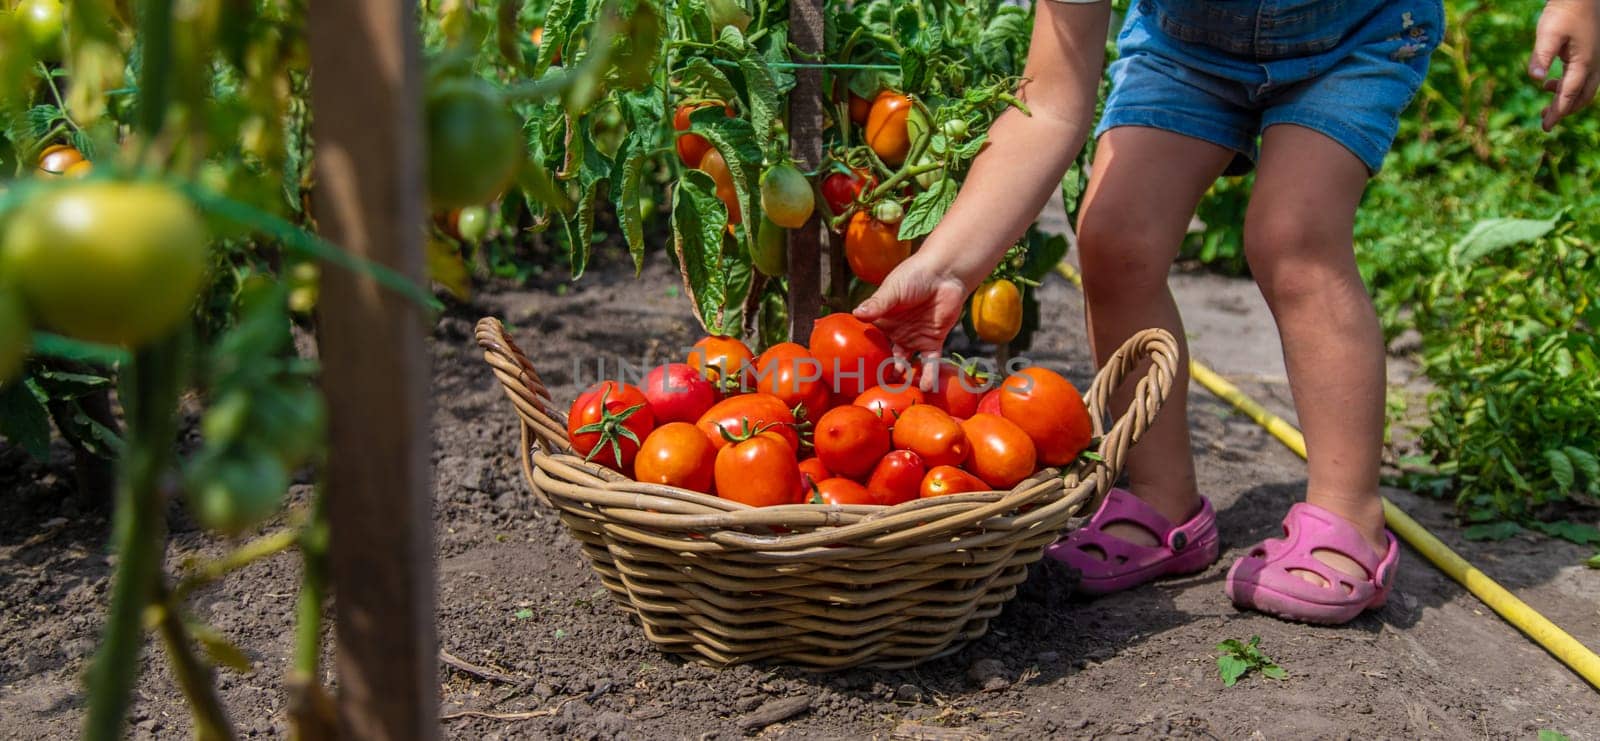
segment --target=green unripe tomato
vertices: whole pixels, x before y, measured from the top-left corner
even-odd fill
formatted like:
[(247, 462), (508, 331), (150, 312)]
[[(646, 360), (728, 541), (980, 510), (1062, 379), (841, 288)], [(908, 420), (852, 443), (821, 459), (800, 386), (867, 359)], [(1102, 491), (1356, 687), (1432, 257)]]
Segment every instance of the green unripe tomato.
[(51, 189), (28, 200), (13, 215), (0, 242), (0, 273), (9, 275), (22, 292), (33, 316), (45, 326), (88, 341), (136, 346), (170, 333), (186, 319), (204, 281), (208, 263), (207, 234), (200, 216), (183, 196), (163, 184), (149, 182), (86, 181)]
[(751, 255), (753, 266), (764, 275), (771, 277), (780, 277), (786, 273), (787, 263), (787, 248), (786, 231), (764, 215), (751, 244)]
[(461, 209), (457, 219), (457, 231), (463, 241), (472, 244), (481, 243), (487, 233), (489, 216), (486, 208), (482, 206), (470, 206)]
[(896, 201), (892, 199), (884, 199), (873, 206), (873, 218), (886, 224), (898, 224), (904, 217), (903, 207)]
[(289, 473), (282, 463), (268, 451), (236, 448), (215, 456), (203, 459), (190, 469), (186, 488), (189, 504), (196, 519), (207, 528), (229, 535), (237, 534), (260, 523), (274, 514), (282, 506), (290, 481)]
[(708, 14), (714, 34), (720, 35), (723, 28), (730, 26), (737, 28), (741, 33), (745, 32), (752, 19), (752, 15), (743, 0), (707, 0), (706, 5)]
[(475, 79), (453, 79), (438, 84), (429, 93), (426, 104), (426, 117), (428, 140), (427, 172), (430, 199), (435, 209), (461, 208), (491, 202), (510, 184), (522, 159), (521, 125), (498, 91), (486, 82)]
[(22, 0), (13, 11), (16, 19), (37, 56), (46, 61), (55, 61), (60, 59), (64, 22), (63, 4), (58, 0)]

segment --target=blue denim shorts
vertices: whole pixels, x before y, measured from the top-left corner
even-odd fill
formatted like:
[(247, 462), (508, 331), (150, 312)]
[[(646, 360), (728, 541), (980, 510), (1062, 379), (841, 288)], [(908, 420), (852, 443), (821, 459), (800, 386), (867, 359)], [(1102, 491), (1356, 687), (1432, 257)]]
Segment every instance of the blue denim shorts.
[(1320, 132), (1346, 147), (1376, 174), (1397, 132), (1399, 117), (1418, 90), (1426, 74), (1429, 56), (1443, 38), (1444, 14), (1441, 0), (1134, 0), (1119, 37), (1119, 57), (1110, 67), (1111, 89), (1095, 136), (1117, 126), (1153, 127), (1211, 142), (1238, 152), (1227, 174), (1241, 174), (1253, 168), (1261, 132), (1274, 124), (1294, 124)]

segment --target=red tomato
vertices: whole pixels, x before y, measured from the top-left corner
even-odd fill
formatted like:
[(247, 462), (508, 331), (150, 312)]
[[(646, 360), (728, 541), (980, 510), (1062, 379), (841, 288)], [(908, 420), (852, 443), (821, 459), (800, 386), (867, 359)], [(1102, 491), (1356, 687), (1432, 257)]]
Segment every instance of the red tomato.
[(1015, 373), (1005, 380), (1000, 398), (1003, 415), (1024, 431), (1034, 441), (1040, 463), (1051, 466), (1064, 465), (1073, 461), (1089, 446), (1093, 434), (1089, 413), (1077, 389), (1062, 376), (1045, 368), (1034, 366)]
[(867, 482), (867, 489), (883, 505), (894, 505), (918, 498), (922, 481), (925, 475), (925, 468), (921, 459), (916, 453), (905, 450), (896, 450), (885, 455), (874, 468)]
[(633, 461), (643, 440), (654, 428), (654, 416), (646, 398), (637, 387), (612, 381), (603, 381), (584, 392), (571, 407), (567, 423), (567, 432), (575, 452), (589, 460), (619, 471), (625, 471)]
[(991, 487), (998, 490), (1008, 489), (1034, 473), (1037, 467), (1035, 446), (1026, 433), (1014, 423), (1001, 416), (980, 413), (963, 422), (962, 426), (971, 448), (968, 468)]
[(823, 465), (836, 474), (853, 479), (864, 479), (884, 455), (889, 452), (891, 439), (888, 425), (874, 413), (862, 407), (847, 405), (830, 410), (817, 421), (813, 430), (813, 444)]
[(983, 394), (976, 409), (976, 413), (984, 413), (1004, 416), (1001, 410), (999, 397), (1001, 392), (999, 388), (993, 388)]
[(848, 100), (848, 114), (851, 122), (858, 126), (862, 126), (866, 124), (868, 120), (872, 106), (871, 101), (856, 95), (850, 92)]
[(681, 422), (671, 422), (655, 429), (644, 441), (634, 462), (635, 478), (641, 482), (663, 484), (704, 493), (711, 493), (716, 450), (702, 432), (692, 424)]
[(814, 420), (828, 409), (831, 393), (822, 380), (821, 363), (799, 344), (787, 342), (769, 347), (757, 360), (755, 376), (757, 389), (777, 397), (798, 415)]
[(893, 269), (911, 255), (912, 242), (898, 238), (898, 226), (880, 221), (866, 210), (855, 212), (848, 222), (845, 237), (845, 251), (846, 259), (853, 274), (862, 281), (874, 285), (880, 285)]
[(714, 467), (714, 480), (718, 496), (755, 507), (802, 503), (805, 499), (794, 449), (771, 434), (762, 433), (743, 441), (722, 447), (716, 456)]
[[(679, 135), (676, 140), (676, 148), (682, 162), (690, 168), (699, 168), (704, 157), (712, 149), (710, 143), (702, 136), (690, 133)], [(715, 103), (704, 103), (696, 106), (681, 105), (677, 107), (674, 116), (674, 129), (681, 132), (689, 130), (691, 124), (689, 119), (692, 112), (700, 108), (715, 105)], [(735, 113), (731, 107), (724, 105), (726, 116), (733, 117)]]
[(816, 492), (810, 500), (816, 503), (838, 506), (851, 505), (876, 505), (880, 503), (874, 495), (858, 482), (845, 478), (835, 478), (825, 479), (817, 484)]
[(823, 377), (829, 389), (841, 398), (854, 398), (870, 387), (888, 381), (899, 381), (900, 372), (892, 362), (892, 348), (887, 336), (879, 329), (846, 313), (836, 313), (822, 317), (815, 322), (810, 338), (810, 351), (822, 364)]
[(799, 469), (801, 473), (803, 488), (809, 493), (818, 483), (833, 477), (832, 473), (828, 471), (819, 459), (813, 456), (799, 463)]
[(877, 184), (876, 178), (861, 170), (853, 170), (850, 174), (834, 171), (823, 178), (820, 188), (824, 200), (833, 215), (841, 214), (864, 192), (872, 190)]
[(736, 437), (760, 427), (787, 442), (793, 451), (799, 449), (799, 440), (793, 415), (789, 408), (779, 399), (767, 393), (750, 393), (728, 398), (716, 404), (699, 419), (696, 425), (719, 450), (729, 443), (723, 432)]
[(903, 162), (910, 149), (910, 139), (907, 122), (912, 106), (911, 102), (905, 95), (886, 90), (879, 93), (871, 105), (867, 122), (865, 135), (866, 141), (884, 162), (890, 165), (897, 166)]
[(921, 484), (920, 496), (924, 498), (961, 493), (987, 491), (991, 490), (985, 482), (969, 473), (953, 466), (937, 466), (928, 471)]
[(867, 389), (855, 399), (854, 404), (871, 410), (892, 425), (904, 411), (913, 405), (926, 403), (926, 398), (919, 388), (909, 384), (888, 386), (880, 385)]
[(699, 372), (719, 390), (725, 392), (735, 392), (753, 387), (753, 353), (739, 338), (711, 336), (702, 339), (694, 345), (687, 358), (687, 363)]
[[(938, 366), (938, 376), (934, 383), (934, 390), (927, 393), (928, 404), (939, 407), (958, 419), (964, 419), (976, 413), (982, 396), (989, 387), (988, 383), (977, 375), (973, 369), (963, 369), (947, 362), (940, 362)], [(925, 366), (920, 366), (919, 373), (926, 372)]]
[(652, 369), (644, 378), (643, 392), (649, 402), (658, 424), (677, 422), (693, 423), (719, 400), (717, 391), (694, 367), (685, 363), (667, 363)]
[(741, 224), (742, 215), (737, 191), (734, 184), (733, 177), (724, 157), (719, 151), (712, 149), (701, 158), (699, 169), (711, 176), (715, 184), (715, 194), (727, 208), (729, 225)]
[(969, 451), (968, 442), (959, 422), (941, 409), (931, 405), (915, 405), (906, 410), (895, 424), (892, 435), (894, 448), (914, 452), (930, 467), (950, 465), (959, 466), (967, 459)]

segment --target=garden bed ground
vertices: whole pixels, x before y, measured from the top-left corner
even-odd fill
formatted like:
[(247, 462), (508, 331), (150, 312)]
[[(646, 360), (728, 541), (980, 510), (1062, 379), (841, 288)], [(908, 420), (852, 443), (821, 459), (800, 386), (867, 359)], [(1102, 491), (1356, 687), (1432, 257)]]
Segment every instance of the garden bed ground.
[[(1600, 705), (1593, 690), (1408, 549), (1390, 605), (1343, 628), (1306, 627), (1233, 610), (1221, 591), (1225, 568), (1242, 549), (1273, 531), (1305, 483), (1302, 462), (1247, 420), (1197, 389), (1190, 416), (1201, 485), (1218, 507), (1226, 552), (1221, 562), (1201, 575), (1095, 601), (1072, 597), (1064, 573), (1041, 566), (983, 640), (953, 656), (908, 671), (856, 671), (820, 676), (759, 666), (716, 670), (662, 655), (611, 605), (554, 516), (533, 501), (516, 466), (514, 416), (472, 342), (471, 327), (478, 315), (503, 316), (564, 402), (576, 393), (573, 358), (624, 357), (635, 363), (676, 358), (697, 333), (670, 269), (658, 256), (640, 279), (614, 263), (560, 296), (552, 288), (491, 290), (441, 320), (433, 338), (438, 626), (442, 649), (513, 681), (492, 681), (443, 667), (439, 679), (441, 710), (533, 715), (516, 720), (469, 716), (443, 721), (449, 738), (732, 738), (748, 732), (774, 737), (900, 737), (1527, 738), (1548, 727), (1578, 738), (1600, 737)], [(76, 736), (83, 711), (80, 678), (95, 644), (107, 591), (106, 511), (72, 495), (65, 450), (48, 467), (33, 465), (17, 449), (0, 448), (0, 736), (27, 738)], [(197, 595), (195, 613), (238, 642), (255, 664), (247, 675), (222, 671), (222, 692), (244, 735), (278, 737), (284, 733), (282, 685), (298, 571), (294, 557), (280, 555)], [(1581, 569), (1581, 548), (1531, 535), (1493, 544), (1460, 542), (1444, 504), (1393, 491), (1391, 496), (1481, 567), (1590, 646), (1600, 646), (1600, 573)], [(1249, 283), (1199, 275), (1176, 277), (1198, 354), (1282, 413), (1290, 410), (1270, 318)], [(1090, 375), (1078, 295), (1054, 276), (1044, 289), (1048, 324), (1029, 355), (1082, 381)], [(135, 738), (186, 736), (188, 720), (159, 652), (149, 652), (135, 710)], [(1281, 683), (1252, 677), (1227, 690), (1216, 677), (1214, 643), (1255, 634), (1290, 675)], [(172, 561), (221, 551), (175, 513)], [(764, 724), (784, 699), (794, 715)]]

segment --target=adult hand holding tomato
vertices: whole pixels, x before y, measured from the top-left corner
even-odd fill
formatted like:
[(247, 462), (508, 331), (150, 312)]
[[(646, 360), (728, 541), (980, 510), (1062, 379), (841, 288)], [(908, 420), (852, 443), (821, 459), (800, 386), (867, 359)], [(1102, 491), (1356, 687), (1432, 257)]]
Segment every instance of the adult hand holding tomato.
[[(950, 331), (960, 319), (963, 302), (968, 291), (961, 279), (920, 251), (907, 259), (891, 272), (878, 289), (854, 310), (854, 317), (877, 325), (902, 355), (922, 357), (924, 364), (936, 360)], [(934, 377), (925, 375), (924, 391), (932, 387)]]

